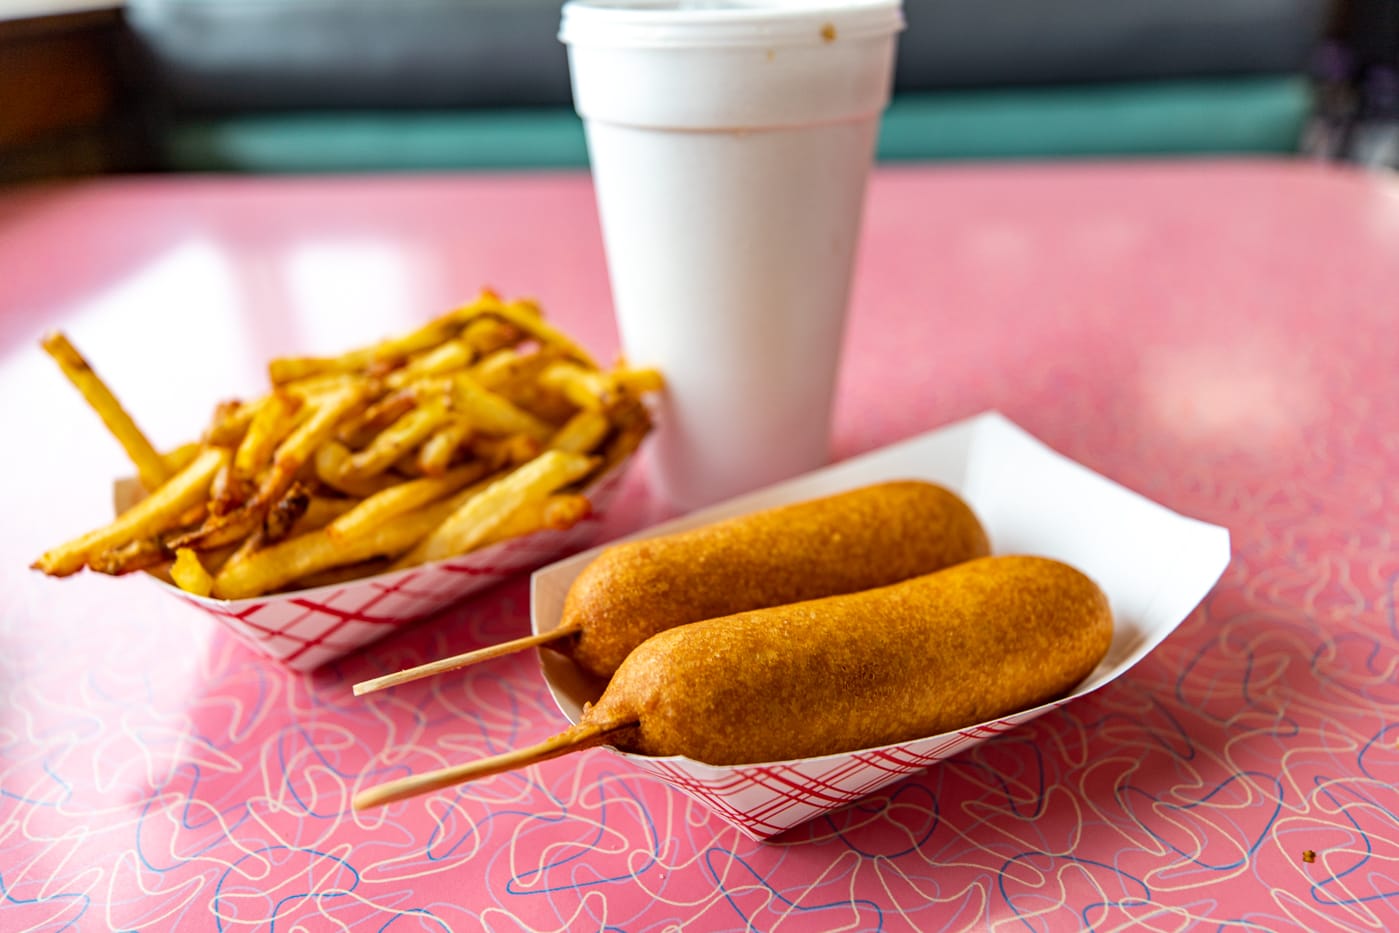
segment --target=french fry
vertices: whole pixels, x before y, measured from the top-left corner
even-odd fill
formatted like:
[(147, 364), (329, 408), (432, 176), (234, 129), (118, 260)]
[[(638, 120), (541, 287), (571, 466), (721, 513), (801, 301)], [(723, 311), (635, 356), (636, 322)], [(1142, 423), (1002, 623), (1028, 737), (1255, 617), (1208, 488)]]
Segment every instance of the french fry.
[(537, 527), (560, 531), (569, 529), (593, 513), (592, 503), (587, 496), (579, 494), (557, 494), (549, 497), (545, 502), (542, 511), (542, 523)]
[(574, 525), (592, 508), (579, 486), (632, 451), (651, 425), (637, 397), (660, 386), (658, 374), (621, 365), (603, 373), (581, 347), (544, 320), (537, 303), (503, 300), (488, 289), (471, 303), (438, 316), (410, 331), (332, 356), (285, 357), (270, 362), (268, 395), (220, 404), (199, 441), (159, 454), (61, 334), (43, 343), (126, 448), (148, 490), (147, 498), (111, 523), (44, 553), (33, 566), (53, 575), (68, 575), (84, 567), (112, 574), (144, 569), (191, 592), (233, 598), (340, 581), (478, 548), (519, 535)]
[(301, 399), (288, 393), (274, 391), (258, 409), (236, 451), (232, 463), (232, 479), (234, 483), (251, 483), (257, 475), (268, 463), (277, 446), (292, 429), (296, 412), (304, 405)]
[(564, 531), (570, 528), (592, 513), (592, 505), (588, 498), (580, 494), (555, 494), (542, 499), (531, 500), (519, 509), (479, 546), (485, 547), (511, 539), (544, 530)]
[[(413, 331), (332, 357), (290, 357), (271, 360), (267, 374), (274, 386), (329, 374), (357, 372), (395, 366), (415, 353), (430, 349), (450, 338), (461, 325), (461, 314), (468, 309), (458, 309), (432, 320)], [(499, 300), (493, 296), (484, 296), (468, 307), (475, 314), (499, 309)]]
[(426, 476), (418, 465), (417, 458), (417, 450), (403, 454), (390, 468), (392, 474), (402, 479), (418, 479)]
[(560, 361), (549, 366), (541, 375), (539, 380), (543, 385), (556, 389), (579, 408), (598, 410), (605, 409), (611, 386), (605, 374), (595, 369), (586, 369), (572, 362)]
[(243, 505), (256, 489), (256, 477), (264, 469), (276, 446), (294, 426), (297, 412), (304, 404), (300, 398), (281, 391), (277, 391), (259, 402), (229, 465), (216, 476), (210, 492), (210, 512), (217, 517), (227, 515)]
[(497, 390), (499, 394), (520, 409), (543, 421), (555, 429), (560, 426), (577, 412), (577, 407), (558, 391), (550, 387), (534, 382), (522, 382), (509, 385)]
[(310, 490), (299, 482), (293, 482), (292, 486), (269, 510), (263, 521), (262, 533), (266, 542), (274, 542), (285, 538), (308, 508), (311, 500)]
[(249, 559), (254, 554), (263, 549), (265, 543), (265, 535), (260, 527), (247, 534), (215, 572), (215, 576), (228, 572), (236, 572), (236, 567)]
[(359, 498), (365, 498), (393, 485), (398, 479), (390, 475), (381, 475), (365, 479), (351, 479), (348, 474), (348, 463), (352, 453), (346, 446), (338, 441), (328, 441), (320, 447), (315, 456), (314, 468), (319, 481), (337, 491)]
[(555, 347), (541, 346), (523, 353), (512, 347), (503, 348), (484, 357), (471, 368), (471, 375), (482, 387), (498, 391), (505, 387), (524, 382), (533, 382), (546, 367), (561, 359), (562, 355)]
[(409, 360), (406, 365), (388, 374), (385, 378), (385, 384), (391, 389), (401, 389), (420, 378), (452, 372), (466, 367), (476, 356), (474, 349), (464, 337), (448, 341)]
[(247, 403), (237, 400), (226, 400), (217, 405), (212, 418), (202, 437), (203, 444), (211, 446), (236, 447), (241, 440), (263, 400)]
[(198, 528), (175, 537), (170, 543), (171, 547), (207, 550), (232, 544), (260, 531), (265, 508), (250, 502), (232, 511), (221, 515), (211, 513)]
[(597, 368), (597, 364), (585, 350), (565, 334), (545, 322), (536, 303), (526, 300), (517, 300), (507, 304), (490, 307), (475, 305), (460, 309), (455, 313), (464, 321), (480, 315), (489, 314), (514, 325), (543, 344), (554, 346), (567, 356), (589, 367)]
[(64, 374), (98, 415), (136, 468), (142, 485), (148, 490), (154, 490), (169, 478), (171, 472), (164, 459), (155, 449), (111, 391), (62, 332), (53, 332), (41, 339), (41, 346), (53, 358)]
[(203, 550), (229, 544), (259, 530), (268, 511), (287, 491), (306, 462), (334, 431), (337, 423), (364, 402), (369, 388), (364, 381), (349, 384), (322, 398), (311, 413), (276, 449), (271, 467), (251, 498), (235, 511), (222, 515), (211, 515), (200, 528), (171, 542), (171, 546)]
[(469, 373), (478, 383), (502, 396), (521, 409), (554, 425), (564, 423), (576, 410), (577, 406), (558, 390), (540, 382), (539, 377), (548, 366), (563, 359), (562, 353), (555, 347), (539, 346), (523, 352), (510, 348), (497, 352), (472, 368)]
[(158, 536), (138, 538), (120, 546), (94, 554), (90, 559), (87, 566), (93, 571), (109, 575), (119, 575), (152, 568), (169, 559), (169, 553)]
[(486, 355), (519, 342), (524, 336), (518, 328), (502, 320), (490, 318), (480, 318), (469, 323), (462, 329), (461, 339), (473, 352), (473, 359), (478, 359)]
[(583, 410), (574, 416), (559, 429), (549, 442), (549, 448), (575, 453), (589, 453), (601, 444), (612, 429), (611, 423), (605, 415), (596, 410)]
[(275, 386), (308, 380), (321, 376), (352, 372), (366, 368), (373, 359), (372, 348), (362, 348), (334, 357), (292, 357), (275, 359), (269, 362), (268, 373), (270, 382)]
[[(218, 572), (247, 560), (255, 553), (289, 536), (309, 507), (311, 497), (308, 490), (298, 482), (294, 482), (285, 495), (269, 509), (259, 525), (246, 532), (240, 543), (225, 560), (218, 565)], [(246, 512), (237, 517), (242, 521), (252, 521), (253, 512)]]
[(407, 550), (450, 515), (463, 497), (474, 492), (469, 489), (450, 498), (396, 517), (374, 528), (368, 536), (347, 540), (336, 540), (324, 529), (284, 540), (251, 554), (239, 561), (230, 560), (215, 578), (212, 595), (224, 599), (246, 598), (278, 589), (295, 580), (336, 567), (357, 563), (381, 556), (395, 556)]
[(345, 489), (344, 480), (351, 451), (345, 444), (337, 440), (331, 440), (322, 445), (317, 451), (313, 461), (318, 479), (324, 484), (347, 494), (360, 495), (362, 490)]
[(606, 474), (633, 454), (650, 430), (652, 425), (649, 414), (644, 404), (639, 401), (634, 402), (614, 412), (612, 418), (616, 428), (614, 435), (603, 452), (602, 461), (596, 471), (598, 475)]
[(221, 448), (205, 448), (190, 464), (112, 522), (49, 551), (40, 557), (33, 566), (49, 575), (66, 576), (82, 568), (93, 555), (168, 530), (176, 519), (188, 509), (203, 502), (214, 476), (230, 458), (228, 452)]
[(372, 359), (378, 361), (392, 361), (405, 359), (412, 354), (435, 347), (459, 331), (463, 323), (462, 313), (470, 308), (469, 315), (484, 313), (498, 313), (501, 309), (500, 301), (495, 295), (485, 293), (465, 309), (457, 309), (442, 315), (414, 330), (403, 335), (382, 341), (372, 348)]
[(170, 576), (178, 587), (196, 596), (208, 597), (212, 589), (213, 578), (205, 568), (196, 553), (192, 549), (183, 548), (176, 551), (175, 559), (169, 570)]
[(633, 369), (623, 366), (619, 366), (611, 371), (608, 376), (616, 391), (623, 392), (637, 399), (645, 394), (664, 391), (665, 386), (664, 378), (658, 370), (650, 368), (642, 369)]
[(633, 370), (620, 367), (609, 372), (587, 369), (569, 361), (560, 361), (549, 366), (539, 377), (540, 383), (557, 389), (578, 407), (586, 409), (607, 409), (648, 392), (660, 391), (664, 386), (661, 376), (656, 370)]
[(414, 448), (452, 416), (447, 398), (438, 398), (408, 412), (374, 438), (364, 450), (352, 454), (346, 462), (344, 475), (351, 480), (371, 478), (381, 473)]
[(417, 465), (426, 476), (439, 476), (445, 472), (460, 449), (472, 437), (473, 427), (469, 418), (456, 417), (437, 429), (420, 447), (417, 458)]
[(332, 498), (313, 494), (305, 511), (293, 526), (288, 536), (292, 537), (323, 528), (359, 504), (363, 500), (354, 498)]
[[(209, 512), (208, 501), (192, 506), (179, 515), (171, 525), (176, 529), (187, 529), (202, 524)], [(226, 467), (216, 474), (216, 478), (226, 472)]]
[[(379, 433), (418, 405), (420, 384), (416, 384), (411, 388), (393, 392), (379, 399), (365, 408), (363, 412), (346, 420), (337, 430), (336, 437), (350, 448), (357, 449), (364, 447)], [(440, 382), (437, 394), (445, 394), (450, 386), (445, 382)]]
[(488, 539), (510, 520), (514, 512), (532, 500), (541, 499), (587, 474), (597, 462), (592, 458), (560, 451), (547, 451), (489, 486), (467, 501), (427, 537), (394, 563), (393, 570), (469, 552)]
[(514, 435), (505, 437), (478, 437), (471, 440), (469, 446), (474, 456), (490, 464), (493, 470), (521, 464), (537, 457), (544, 448), (536, 439), (525, 435)]
[(171, 475), (177, 473), (190, 463), (198, 454), (202, 445), (198, 442), (188, 442), (161, 455), (167, 469)]
[[(210, 486), (208, 501), (202, 504), (204, 515), (222, 516), (234, 510), (246, 497), (247, 491), (236, 492), (232, 487), (231, 459), (215, 474)], [(202, 516), (198, 521), (204, 521)], [(182, 521), (181, 525), (187, 524)]]
[(359, 504), (325, 526), (327, 533), (333, 540), (345, 540), (367, 535), (374, 526), (456, 492), (468, 484), (481, 479), (488, 472), (485, 463), (476, 462), (455, 469), (438, 478), (425, 478), (399, 483), (363, 500)]
[(274, 391), (279, 390), (289, 393), (305, 401), (313, 401), (326, 394), (338, 392), (347, 386), (364, 378), (364, 374), (353, 371), (325, 373), (275, 385)]
[(362, 380), (326, 396), (306, 420), (301, 423), (276, 449), (271, 468), (257, 493), (258, 500), (268, 505), (284, 493), (304, 464), (312, 458), (319, 447), (331, 438), (339, 422), (366, 402), (370, 387)]
[[(226, 546), (199, 552), (201, 565), (212, 575), (217, 573), (220, 568), (226, 563), (241, 545), (236, 546)], [(180, 549), (174, 549), (176, 553)]]
[(475, 426), (485, 433), (506, 435), (513, 434), (524, 434), (543, 442), (552, 435), (553, 430), (549, 424), (521, 409), (502, 396), (481, 386), (465, 373), (452, 378), (452, 397), (455, 409), (464, 416), (470, 418)]

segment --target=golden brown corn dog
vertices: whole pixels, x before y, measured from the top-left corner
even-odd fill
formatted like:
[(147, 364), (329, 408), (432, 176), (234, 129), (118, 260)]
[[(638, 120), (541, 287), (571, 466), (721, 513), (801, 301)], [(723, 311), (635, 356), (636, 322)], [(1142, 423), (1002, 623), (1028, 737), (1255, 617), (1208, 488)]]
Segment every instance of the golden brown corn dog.
[(585, 709), (579, 724), (537, 746), (384, 785), (356, 795), (355, 808), (373, 806), (604, 743), (646, 755), (680, 755), (719, 766), (840, 753), (932, 736), (1038, 705), (1066, 694), (1099, 664), (1111, 644), (1113, 623), (1106, 596), (1091, 579), (1065, 564), (1037, 556), (985, 557), (887, 587), (755, 611), (679, 626), (648, 639), (621, 664), (597, 703)]
[(880, 589), (746, 613), (677, 628), (649, 639), (621, 664), (599, 702), (585, 712), (583, 722), (607, 731), (630, 725), (631, 731), (609, 741), (627, 750), (650, 755), (681, 755), (718, 765), (808, 757), (888, 744), (945, 732), (1049, 701), (1069, 691), (1101, 662), (1112, 639), (1112, 621), (1106, 597), (1088, 577), (1065, 564), (1038, 556), (986, 557)]
[(936, 484), (918, 481), (898, 481), (872, 485), (836, 495), (759, 512), (672, 535), (624, 543), (604, 550), (576, 579), (567, 594), (560, 628), (577, 630), (569, 641), (553, 645), (591, 674), (610, 677), (634, 648), (653, 635), (686, 623), (887, 585), (990, 553), (987, 536), (971, 509), (955, 494)]
[(971, 509), (953, 492), (923, 480), (879, 483), (819, 499), (774, 508), (678, 533), (614, 545), (603, 551), (575, 580), (567, 595), (560, 626), (554, 631), (442, 659), (354, 685), (356, 696), (543, 644), (568, 655), (587, 672), (606, 679), (635, 647), (652, 635), (678, 625), (740, 612), (877, 587), (931, 572), (989, 553), (988, 537)]

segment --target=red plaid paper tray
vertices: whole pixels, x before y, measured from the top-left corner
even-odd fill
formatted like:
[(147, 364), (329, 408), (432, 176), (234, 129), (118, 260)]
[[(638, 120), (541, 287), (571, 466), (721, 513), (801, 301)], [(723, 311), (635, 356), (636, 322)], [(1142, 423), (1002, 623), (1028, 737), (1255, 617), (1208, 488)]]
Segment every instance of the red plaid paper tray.
[[(1068, 562), (1094, 578), (1107, 594), (1114, 613), (1114, 640), (1104, 661), (1067, 698), (949, 733), (878, 748), (792, 761), (717, 767), (682, 757), (654, 758), (612, 751), (636, 767), (696, 799), (751, 838), (764, 839), (844, 805), (1076, 699), (1124, 674), (1180, 624), (1213, 586), (1231, 559), (1228, 530), (1175, 514), (1056, 453), (999, 414), (988, 413), (653, 528), (633, 537), (648, 537), (885, 480), (920, 478), (940, 483), (963, 495), (986, 527), (995, 553), (1036, 553)], [(537, 633), (556, 628), (569, 584), (598, 551), (593, 549), (538, 571), (532, 576), (532, 626)], [(543, 673), (558, 706), (570, 722), (578, 722), (584, 703), (596, 699), (596, 686), (561, 654), (542, 651)]]
[(210, 614), (252, 648), (298, 672), (308, 671), (345, 655), (517, 573), (533, 569), (589, 545), (621, 482), (625, 463), (598, 480), (588, 491), (593, 513), (567, 531), (543, 531), (507, 541), (473, 553), (403, 570), (320, 587), (240, 600), (224, 600), (195, 596), (151, 575), (149, 579), (165, 591)]

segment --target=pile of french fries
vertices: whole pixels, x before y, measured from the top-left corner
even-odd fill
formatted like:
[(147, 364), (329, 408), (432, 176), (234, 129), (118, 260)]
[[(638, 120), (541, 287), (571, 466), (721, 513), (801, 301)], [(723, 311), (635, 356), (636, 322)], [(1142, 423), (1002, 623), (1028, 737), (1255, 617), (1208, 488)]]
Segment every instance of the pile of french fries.
[(221, 403), (201, 439), (165, 453), (156, 450), (110, 391), (61, 333), (48, 336), (41, 343), (92, 406), (131, 458), (146, 496), (112, 522), (48, 551), (32, 565), (47, 574), (63, 577), (84, 568), (114, 575), (149, 569), (194, 595), (239, 599), (329, 584), (452, 557), (538, 530), (568, 528), (589, 514), (588, 485), (630, 455), (652, 426), (642, 397), (663, 387), (659, 373), (620, 365), (604, 371), (575, 342), (545, 321), (537, 304), (522, 300), (506, 302), (490, 292), (407, 333), (335, 357), (276, 358), (269, 366), (271, 390), (259, 399)]

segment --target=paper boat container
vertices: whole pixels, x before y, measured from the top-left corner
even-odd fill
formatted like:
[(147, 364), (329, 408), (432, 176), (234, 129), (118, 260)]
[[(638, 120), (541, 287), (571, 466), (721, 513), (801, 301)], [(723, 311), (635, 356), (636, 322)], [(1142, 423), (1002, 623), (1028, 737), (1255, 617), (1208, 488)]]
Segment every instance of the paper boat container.
[[(593, 507), (592, 514), (566, 531), (541, 531), (465, 555), (403, 570), (320, 587), (239, 600), (198, 597), (156, 577), (149, 578), (166, 591), (214, 616), (247, 645), (295, 671), (306, 672), (351, 652), (515, 574), (535, 568), (587, 546), (616, 493), (626, 466), (625, 461), (586, 490)], [(134, 482), (118, 484), (116, 498), (119, 511), (132, 503), (140, 488)]]
[[(1107, 593), (1115, 616), (1115, 637), (1103, 662), (1070, 696), (996, 720), (895, 745), (800, 760), (733, 766), (712, 766), (682, 757), (657, 758), (613, 752), (703, 803), (748, 836), (760, 840), (844, 805), (1100, 687), (1125, 673), (1181, 623), (1214, 585), (1231, 558), (1228, 530), (1177, 515), (1055, 453), (999, 414), (988, 413), (653, 528), (633, 537), (658, 535), (781, 504), (808, 499), (883, 480), (922, 477), (958, 491), (974, 509), (989, 533), (994, 553), (1033, 553), (1066, 561), (1091, 576)], [(594, 549), (535, 572), (532, 581), (532, 623), (536, 632), (552, 630), (559, 622), (564, 596), (572, 580), (598, 551)], [(544, 674), (559, 708), (571, 722), (578, 722), (583, 703), (596, 698), (598, 686), (562, 655), (541, 651)]]

